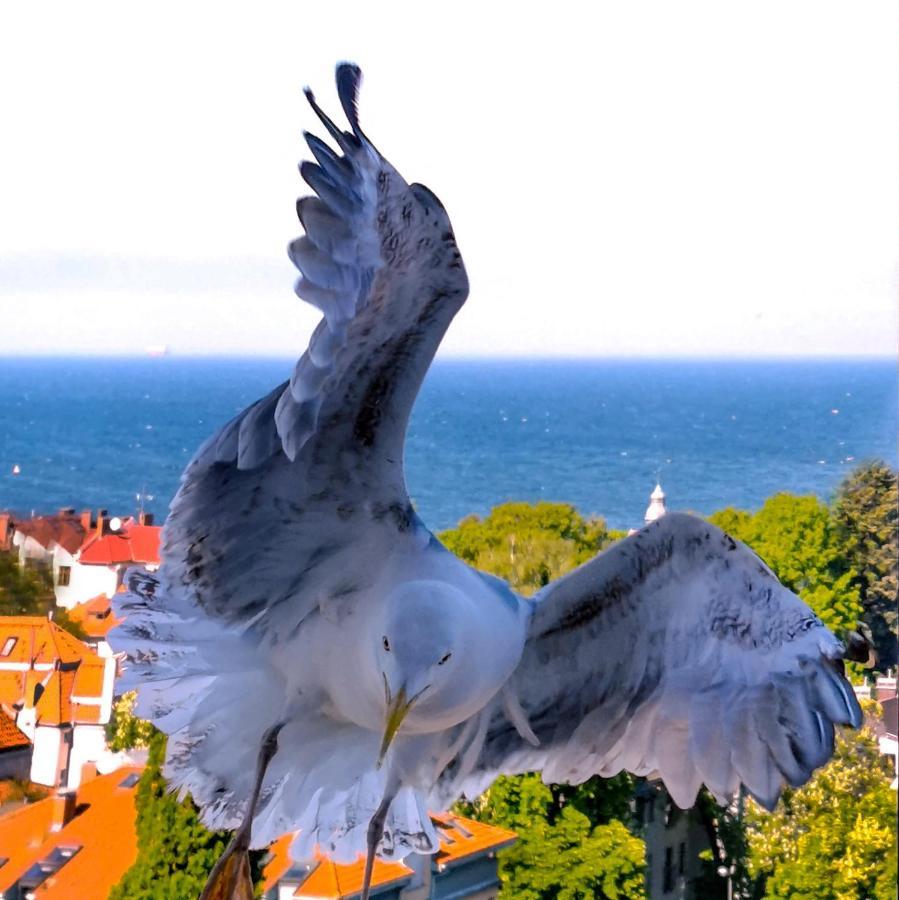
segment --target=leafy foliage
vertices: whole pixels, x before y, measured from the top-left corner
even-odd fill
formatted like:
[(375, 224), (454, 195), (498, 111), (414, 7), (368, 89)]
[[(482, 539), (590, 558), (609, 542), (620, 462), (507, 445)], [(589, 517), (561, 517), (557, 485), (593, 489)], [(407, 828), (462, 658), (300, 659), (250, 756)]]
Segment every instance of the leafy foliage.
[(829, 509), (816, 497), (779, 493), (769, 498), (755, 514), (729, 508), (712, 515), (709, 520), (751, 547), (771, 568), (782, 582), (804, 600), (831, 630), (839, 635), (855, 628), (861, 613), (861, 602), (856, 584), (857, 574), (846, 560), (834, 520)]
[[(465, 810), (466, 814), (516, 831), (520, 837), (514, 846), (500, 854), (500, 873), (503, 885), (503, 895), (526, 900), (589, 898), (644, 898), (644, 842), (631, 834), (620, 819), (627, 816), (627, 808), (613, 802), (605, 807), (602, 824), (598, 824), (571, 795), (576, 789), (560, 789), (544, 785), (537, 774), (523, 776), (501, 778), (474, 804)], [(627, 778), (613, 779), (610, 795), (629, 795), (633, 790)], [(595, 817), (599, 810), (595, 801), (599, 793), (594, 785), (587, 806)]]
[(845, 480), (838, 491), (834, 507), (837, 532), (844, 555), (855, 573), (853, 584), (859, 591), (863, 610), (862, 618), (871, 630), (878, 657), (878, 668), (885, 670), (897, 664), (897, 613), (896, 600), (899, 590), (899, 480), (895, 471), (881, 461), (874, 460), (861, 465)]
[[(148, 763), (138, 784), (136, 801), (137, 813), (136, 823), (138, 846), (137, 860), (110, 894), (110, 900), (178, 900), (182, 898), (199, 896), (215, 863), (229, 842), (230, 836), (227, 832), (211, 832), (200, 823), (196, 807), (189, 799), (179, 800), (167, 791), (161, 770), (165, 754), (165, 736), (154, 729), (149, 744), (150, 749)], [(255, 875), (258, 880), (259, 853), (251, 855)]]
[(151, 723), (134, 715), (133, 710), (137, 695), (135, 691), (129, 691), (114, 700), (110, 721), (106, 727), (106, 737), (109, 750), (116, 751), (147, 747), (154, 733), (154, 729)]
[[(644, 896), (644, 842), (630, 833), (623, 823), (630, 819), (629, 802), (633, 794), (633, 780), (625, 774), (609, 780), (594, 778), (579, 786), (546, 786), (536, 774), (500, 778), (475, 803), (463, 806), (463, 814), (515, 830), (520, 836), (515, 846), (499, 854), (503, 894), (526, 900), (549, 898), (639, 898)], [(571, 505), (545, 502), (534, 505), (516, 502), (495, 507), (484, 520), (474, 517), (463, 520), (458, 528), (439, 535), (446, 546), (473, 566), (506, 579), (512, 587), (527, 596), (591, 558), (621, 534), (610, 533), (602, 520), (586, 521)]]
[(527, 596), (531, 595), (554, 579), (590, 559), (617, 536), (609, 531), (602, 519), (586, 520), (569, 504), (542, 502), (535, 504), (512, 502), (495, 507), (485, 519), (474, 516), (462, 520), (457, 528), (442, 533), (438, 536), (448, 548), (471, 565), (505, 579), (514, 589)]
[(47, 569), (40, 567), (21, 567), (15, 554), (0, 551), (0, 615), (9, 616), (14, 615), (45, 616), (54, 602), (52, 581)]
[(45, 566), (32, 566), (20, 567), (17, 554), (0, 551), (0, 616), (36, 616), (45, 617), (51, 615), (55, 623), (79, 639), (84, 639), (86, 635), (79, 623), (72, 621), (65, 610), (56, 606), (51, 571)]
[(838, 738), (835, 756), (809, 783), (797, 790), (787, 790), (775, 813), (765, 813), (750, 801), (747, 805), (747, 826), (750, 872), (764, 884), (765, 897), (799, 900), (894, 900), (896, 889), (896, 863), (895, 794), (890, 785), (892, 774), (889, 762), (880, 753), (875, 735), (867, 728), (857, 733), (847, 732)]

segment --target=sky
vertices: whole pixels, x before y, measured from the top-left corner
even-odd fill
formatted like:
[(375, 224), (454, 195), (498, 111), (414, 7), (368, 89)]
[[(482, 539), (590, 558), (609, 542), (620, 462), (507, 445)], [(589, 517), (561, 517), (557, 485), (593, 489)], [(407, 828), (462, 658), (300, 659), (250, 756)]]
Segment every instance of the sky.
[(899, 102), (897, 7), (887, 0), (807, 0), (488, 3), (322, 2), (105, 4), (77, 3), (4, 4), (0, 19), (0, 354), (136, 354), (161, 343), (177, 354), (299, 355), (319, 314), (296, 299), (285, 245), (300, 233), (293, 202), (307, 191), (296, 166), (307, 155), (301, 130), (318, 126), (300, 91), (307, 83), (336, 116), (333, 65), (351, 58), (365, 71), (359, 111), (367, 134), (407, 180), (426, 183), (447, 206), (470, 277), (471, 295), (443, 343), (445, 356), (738, 356), (892, 354), (896, 341)]

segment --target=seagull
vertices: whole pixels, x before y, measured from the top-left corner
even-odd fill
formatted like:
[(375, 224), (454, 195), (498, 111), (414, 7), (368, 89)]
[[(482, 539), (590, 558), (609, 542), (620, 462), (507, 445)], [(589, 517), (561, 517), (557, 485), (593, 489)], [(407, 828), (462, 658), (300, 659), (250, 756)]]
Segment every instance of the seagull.
[(336, 69), (337, 94), (350, 130), (336, 126), (307, 89), (306, 96), (331, 142), (305, 134), (314, 161), (303, 162), (299, 171), (314, 193), (296, 204), (305, 235), (290, 244), (289, 255), (301, 273), (295, 291), (324, 315), (289, 378), (209, 438), (188, 465), (164, 527), (159, 571), (131, 570), (114, 604), (123, 621), (109, 639), (126, 656), (121, 688), (138, 690), (137, 712), (168, 735), (165, 774), (172, 788), (194, 797), (207, 827), (236, 831), (203, 896), (252, 896), (245, 851), (296, 831), (290, 853), (299, 860), (320, 849), (340, 862), (366, 857), (363, 897), (368, 896), (373, 860), (435, 853), (439, 840), (427, 812), (482, 793), (498, 775), (539, 771), (547, 783), (575, 783), (624, 771), (661, 778), (677, 805), (689, 807), (703, 784), (722, 802), (742, 788), (772, 809), (784, 785), (801, 786), (833, 753), (835, 725), (860, 726), (860, 708), (843, 672), (844, 646), (749, 548), (698, 517), (670, 512), (527, 599), (452, 555), (419, 519), (408, 494), (403, 471), (404, 438), (413, 402), (443, 335), (469, 293), (467, 276), (446, 209), (428, 187), (405, 181), (362, 132), (357, 109), (360, 69), (345, 62)]

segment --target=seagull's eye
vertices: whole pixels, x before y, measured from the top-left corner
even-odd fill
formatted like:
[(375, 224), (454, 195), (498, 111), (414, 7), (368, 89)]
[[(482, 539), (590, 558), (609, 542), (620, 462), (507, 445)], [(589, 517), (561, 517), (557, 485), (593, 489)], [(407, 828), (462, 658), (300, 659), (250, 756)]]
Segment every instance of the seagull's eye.
[(442, 665), (448, 661), (452, 657), (452, 652), (448, 652), (439, 660), (438, 665)]
[(390, 643), (387, 636), (385, 634), (382, 639), (383, 647), (385, 651), (390, 652)]

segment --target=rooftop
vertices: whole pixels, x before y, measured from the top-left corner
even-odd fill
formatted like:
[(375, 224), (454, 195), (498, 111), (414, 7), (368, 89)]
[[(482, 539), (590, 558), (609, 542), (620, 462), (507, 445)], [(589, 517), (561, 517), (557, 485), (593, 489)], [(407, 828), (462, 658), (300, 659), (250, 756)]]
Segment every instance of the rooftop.
[(134, 563), (158, 565), (160, 561), (160, 544), (161, 526), (142, 524), (133, 519), (126, 519), (119, 530), (101, 533), (94, 531), (81, 546), (79, 561), (84, 564), (111, 565)]
[(111, 601), (107, 595), (103, 593), (87, 601), (78, 604), (69, 609), (68, 614), (71, 620), (77, 622), (88, 636), (95, 639), (104, 638), (112, 628), (121, 623), (122, 620), (117, 618), (112, 611)]
[(30, 742), (28, 738), (23, 732), (19, 730), (12, 717), (8, 715), (2, 707), (0, 707), (0, 752), (16, 749), (29, 746)]
[(0, 846), (8, 862), (0, 866), (0, 892), (6, 891), (27, 873), (40, 870), (42, 862), (46, 870), (58, 866), (37, 888), (36, 896), (43, 898), (105, 897), (136, 858), (137, 846), (135, 829), (134, 786), (123, 786), (129, 775), (141, 772), (138, 767), (126, 767), (85, 782), (79, 788), (73, 817), (58, 831), (51, 831), (57, 797), (51, 797), (22, 807), (0, 819)]
[[(442, 870), (466, 859), (509, 846), (516, 838), (516, 834), (511, 831), (451, 814), (432, 814), (431, 818), (440, 839), (440, 848), (434, 859), (438, 869)], [(304, 877), (294, 895), (298, 897), (343, 898), (355, 896), (361, 892), (364, 872), (364, 859), (360, 856), (355, 863), (339, 865), (317, 852), (309, 867), (309, 874)], [(264, 870), (264, 889), (268, 891), (287, 875), (294, 864), (288, 850), (295, 834), (290, 833), (283, 836), (270, 847), (272, 856)], [(372, 889), (379, 888), (411, 878), (414, 874), (412, 869), (402, 863), (392, 863), (376, 860), (373, 868)]]
[(85, 536), (85, 529), (80, 517), (75, 515), (74, 511), (64, 510), (56, 514), (43, 516), (37, 516), (27, 519), (15, 520), (15, 530), (33, 539), (46, 549), (50, 549), (52, 543), (56, 543), (73, 555), (82, 544)]

